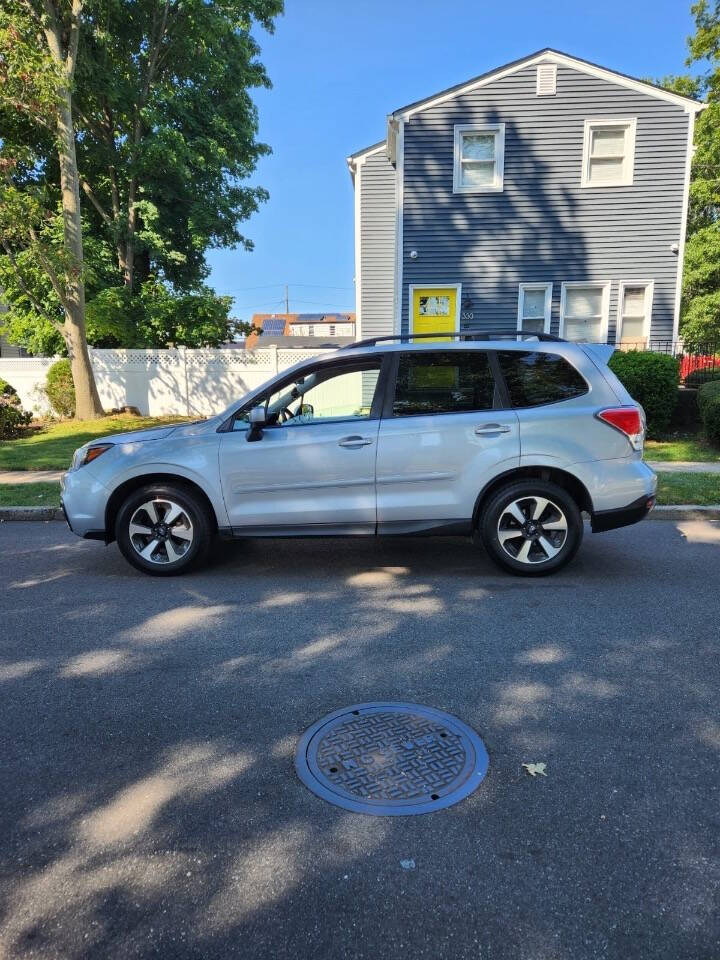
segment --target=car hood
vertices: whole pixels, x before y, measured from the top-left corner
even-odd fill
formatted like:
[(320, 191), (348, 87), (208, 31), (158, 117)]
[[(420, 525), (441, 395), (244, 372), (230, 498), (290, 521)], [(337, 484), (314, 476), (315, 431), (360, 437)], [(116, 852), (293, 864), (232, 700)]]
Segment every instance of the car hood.
[(200, 433), (210, 432), (217, 428), (220, 419), (216, 417), (211, 419), (187, 423), (170, 424), (109, 435), (92, 440), (88, 445), (107, 443), (118, 445), (164, 439), (172, 435), (177, 437), (188, 436), (194, 436)]

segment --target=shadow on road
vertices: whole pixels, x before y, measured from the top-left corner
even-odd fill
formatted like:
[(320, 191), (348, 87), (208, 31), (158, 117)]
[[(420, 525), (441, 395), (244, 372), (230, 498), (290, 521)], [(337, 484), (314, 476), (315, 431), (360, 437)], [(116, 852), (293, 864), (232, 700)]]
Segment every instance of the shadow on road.
[[(175, 580), (145, 578), (127, 567), (114, 549), (72, 540), (57, 524), (4, 525), (0, 686), (3, 725), (0, 955), (10, 957), (401, 957), (459, 958), (705, 957), (718, 936), (717, 788), (720, 745), (717, 640), (719, 531), (707, 524), (685, 529), (657, 522), (588, 540), (576, 563), (557, 577), (526, 581), (499, 574), (471, 544), (449, 540), (243, 542), (225, 545), (211, 569)], [(423, 702), (457, 715), (481, 732), (491, 756), (489, 776), (470, 798), (450, 810), (413, 818), (371, 818), (340, 811), (309, 793), (296, 779), (292, 764), (297, 737), (321, 715), (350, 703), (384, 699)], [(548, 779), (526, 777), (522, 762), (546, 761)]]

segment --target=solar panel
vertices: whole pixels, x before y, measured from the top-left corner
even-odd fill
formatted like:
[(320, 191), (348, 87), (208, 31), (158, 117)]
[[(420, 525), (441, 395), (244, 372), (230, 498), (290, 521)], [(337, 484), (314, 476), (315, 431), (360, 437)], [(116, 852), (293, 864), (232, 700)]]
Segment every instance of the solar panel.
[(284, 333), (285, 325), (285, 318), (268, 318), (263, 321), (263, 333), (270, 335), (281, 335)]

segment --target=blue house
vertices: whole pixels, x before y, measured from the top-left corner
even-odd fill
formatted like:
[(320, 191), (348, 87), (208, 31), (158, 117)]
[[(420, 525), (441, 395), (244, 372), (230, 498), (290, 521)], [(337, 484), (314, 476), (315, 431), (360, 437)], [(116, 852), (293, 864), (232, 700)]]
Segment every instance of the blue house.
[(355, 188), (356, 328), (358, 337), (475, 327), (513, 332), (521, 327), (574, 339), (644, 346), (677, 339), (694, 117), (705, 104), (551, 49), (544, 50), (397, 110), (388, 116), (386, 139), (350, 156), (348, 162)]

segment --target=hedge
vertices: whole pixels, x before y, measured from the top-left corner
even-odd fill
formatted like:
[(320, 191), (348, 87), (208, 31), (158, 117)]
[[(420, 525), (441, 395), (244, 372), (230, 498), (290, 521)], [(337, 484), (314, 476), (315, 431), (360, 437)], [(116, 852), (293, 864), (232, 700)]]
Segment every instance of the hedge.
[(698, 408), (702, 419), (706, 405), (716, 397), (720, 395), (720, 380), (715, 380), (704, 384), (698, 391), (697, 398)]
[(616, 351), (610, 359), (609, 366), (635, 400), (642, 405), (646, 415), (648, 436), (654, 439), (660, 438), (668, 429), (677, 401), (677, 391), (679, 383), (679, 365), (677, 359), (666, 354), (640, 351)]
[(703, 413), (703, 420), (704, 432), (707, 439), (713, 445), (720, 446), (720, 392), (713, 396), (705, 403)]
[(55, 413), (61, 417), (73, 417), (75, 413), (75, 391), (72, 377), (70, 360), (66, 358), (56, 362), (47, 370), (45, 393)]
[(12, 439), (18, 436), (30, 422), (32, 418), (31, 414), (22, 410), (21, 402), (15, 389), (8, 383), (0, 377), (0, 440)]
[(720, 367), (714, 368), (703, 368), (694, 370), (686, 375), (684, 383), (686, 387), (693, 388), (699, 387), (704, 384), (710, 382), (720, 381)]

